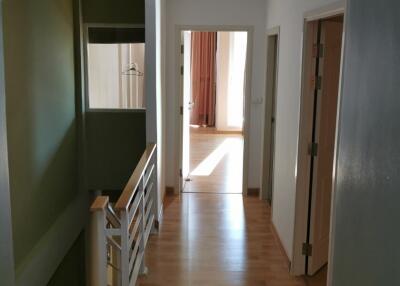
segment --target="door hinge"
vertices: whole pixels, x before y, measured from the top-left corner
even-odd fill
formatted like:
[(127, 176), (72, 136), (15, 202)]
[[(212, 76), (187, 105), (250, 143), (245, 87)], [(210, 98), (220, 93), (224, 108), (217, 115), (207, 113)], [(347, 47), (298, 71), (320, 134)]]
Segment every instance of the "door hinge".
[(180, 115), (183, 115), (183, 106), (180, 106)]
[(314, 157), (318, 155), (318, 143), (314, 142), (313, 141), (310, 145), (310, 147), (309, 154)]
[(302, 248), (302, 254), (305, 256), (312, 256), (312, 245), (308, 243), (303, 243)]
[(182, 43), (181, 48), (181, 54), (184, 54), (184, 45)]
[(179, 171), (179, 176), (182, 178), (183, 177), (183, 173), (181, 168)]

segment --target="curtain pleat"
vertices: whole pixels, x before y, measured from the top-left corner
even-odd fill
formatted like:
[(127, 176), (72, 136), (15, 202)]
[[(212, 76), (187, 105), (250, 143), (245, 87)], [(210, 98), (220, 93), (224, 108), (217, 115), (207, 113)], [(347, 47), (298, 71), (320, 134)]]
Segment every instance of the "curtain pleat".
[(191, 124), (211, 127), (215, 125), (216, 85), (216, 56), (217, 34), (216, 32), (192, 32), (191, 70), (192, 88), (192, 102), (194, 103), (191, 114)]

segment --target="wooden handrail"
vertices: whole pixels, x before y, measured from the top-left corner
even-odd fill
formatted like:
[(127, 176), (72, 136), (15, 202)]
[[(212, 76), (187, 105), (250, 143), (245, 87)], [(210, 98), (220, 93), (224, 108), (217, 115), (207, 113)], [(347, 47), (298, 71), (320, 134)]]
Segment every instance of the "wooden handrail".
[(130, 178), (115, 206), (115, 210), (127, 210), (136, 192), (140, 182), (143, 176), (156, 149), (156, 144), (153, 143), (148, 145), (140, 160)]
[[(157, 190), (154, 186), (156, 185), (156, 144), (149, 144), (143, 154), (124, 189), (115, 206), (109, 203), (109, 198), (105, 196), (98, 196), (91, 206), (92, 217), (91, 230), (92, 239), (91, 272), (91, 279), (92, 285), (107, 286), (107, 281), (111, 279), (124, 286), (135, 285), (138, 275), (145, 272), (145, 266), (144, 255), (146, 246), (150, 233), (155, 230), (155, 219), (158, 213), (156, 206), (158, 199), (158, 195)], [(116, 250), (119, 255), (111, 255), (111, 264), (120, 266), (119, 270), (108, 271), (107, 265), (108, 261), (108, 253), (112, 253)]]
[(105, 196), (98, 196), (92, 204), (90, 210), (92, 212), (100, 211), (105, 210), (107, 206), (109, 201), (109, 197)]

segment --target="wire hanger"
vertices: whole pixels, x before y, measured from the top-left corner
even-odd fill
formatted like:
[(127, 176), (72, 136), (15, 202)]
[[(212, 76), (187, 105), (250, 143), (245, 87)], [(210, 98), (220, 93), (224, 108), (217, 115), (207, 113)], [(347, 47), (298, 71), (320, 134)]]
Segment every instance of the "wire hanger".
[(144, 73), (140, 71), (139, 70), (136, 63), (130, 63), (126, 70), (122, 72), (122, 75), (133, 76), (144, 76)]

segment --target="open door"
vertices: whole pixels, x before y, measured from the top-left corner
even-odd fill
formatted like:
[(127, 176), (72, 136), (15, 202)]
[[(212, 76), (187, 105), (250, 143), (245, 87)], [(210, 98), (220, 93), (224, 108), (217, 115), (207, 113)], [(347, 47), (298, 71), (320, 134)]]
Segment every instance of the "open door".
[(341, 60), (343, 25), (343, 16), (325, 20), (320, 22), (320, 30), (318, 54), (319, 62), (318, 66), (317, 93), (315, 99), (315, 107), (312, 156), (313, 155), (311, 190), (310, 218), (309, 233), (309, 243), (312, 247), (312, 253), (308, 256), (307, 269), (307, 275), (313, 275), (328, 262), (331, 206), (332, 186), (332, 179), (335, 141), (337, 108)]
[(190, 123), (191, 101), (191, 37), (191, 31), (182, 31), (182, 41), (181, 52), (183, 67), (182, 65), (181, 73), (183, 84), (183, 101), (181, 110), (182, 122), (183, 126), (182, 127), (182, 153), (183, 151), (182, 158), (181, 181), (181, 190), (183, 190), (185, 186), (185, 183), (189, 176), (190, 172)]
[(267, 82), (266, 87), (267, 91), (266, 96), (264, 130), (264, 141), (263, 164), (262, 187), (262, 199), (269, 201), (272, 206), (273, 175), (275, 140), (275, 124), (276, 110), (275, 106), (276, 100), (277, 83), (278, 45), (278, 34), (268, 35), (267, 64)]

